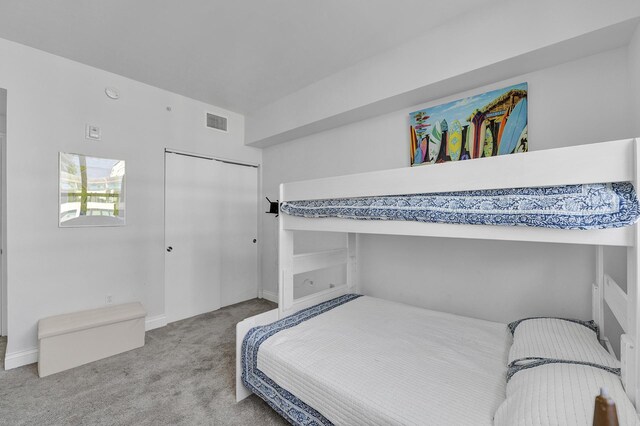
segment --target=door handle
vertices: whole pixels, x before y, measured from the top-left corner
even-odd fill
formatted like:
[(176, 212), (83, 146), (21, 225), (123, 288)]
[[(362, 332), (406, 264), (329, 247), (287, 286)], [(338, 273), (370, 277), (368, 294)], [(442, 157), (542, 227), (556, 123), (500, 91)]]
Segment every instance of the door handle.
[(258, 240), (254, 238), (252, 241), (254, 243), (258, 242), (256, 241)]
[(167, 252), (171, 252), (173, 249), (173, 247), (172, 246), (168, 246), (166, 249)]

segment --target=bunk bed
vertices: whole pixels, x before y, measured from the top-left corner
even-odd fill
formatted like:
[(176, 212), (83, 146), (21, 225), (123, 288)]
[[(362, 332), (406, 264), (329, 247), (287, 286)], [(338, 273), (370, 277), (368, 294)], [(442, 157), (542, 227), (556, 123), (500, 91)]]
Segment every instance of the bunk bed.
[[(542, 376), (571, 381), (587, 367), (590, 382), (610, 384), (623, 419), (631, 424), (640, 424), (634, 412), (640, 408), (640, 328), (638, 274), (640, 270), (639, 227), (632, 218), (603, 229), (563, 229), (528, 226), (505, 226), (398, 220), (361, 220), (304, 213), (298, 216), (281, 213), (279, 221), (279, 293), (278, 308), (239, 322), (236, 329), (236, 397), (239, 402), (255, 391), (293, 424), (405, 424), (428, 418), (437, 425), (439, 420), (463, 424), (491, 424), (494, 419), (513, 422), (509, 415), (523, 415), (516, 395), (524, 393), (530, 400), (532, 388), (516, 390), (517, 386), (540, 386)], [(358, 295), (356, 235), (360, 233), (594, 245), (596, 249), (596, 281), (592, 286), (592, 322), (582, 324), (556, 319), (534, 319), (510, 324), (511, 335), (505, 325), (421, 309)], [(430, 166), (389, 170), (283, 184), (280, 188), (280, 201), (290, 203), (322, 200), (501, 190), (579, 185), (614, 185), (629, 182), (638, 189), (640, 181), (640, 139), (629, 139)], [(576, 363), (532, 357), (511, 359), (514, 352), (529, 347), (522, 336), (544, 332), (567, 333), (571, 342), (593, 338), (597, 345), (590, 349), (594, 355)], [(293, 275), (345, 264), (347, 283), (301, 298), (294, 298)], [(346, 233), (346, 248), (313, 253), (294, 254), (293, 235), (296, 230)], [(607, 246), (627, 247), (627, 288), (626, 292), (605, 272), (603, 248)], [(603, 333), (605, 303), (623, 330), (620, 361), (615, 359), (608, 338)], [(550, 389), (568, 384), (564, 382), (538, 390), (559, 399)], [(383, 363), (390, 374), (375, 373), (381, 359), (392, 362)], [(401, 359), (402, 367), (394, 371), (394, 359)], [(412, 377), (397, 377), (410, 371)], [(439, 416), (446, 409), (450, 417)], [(602, 355), (600, 342), (607, 348)], [(537, 348), (542, 352), (556, 348)], [(411, 401), (403, 405), (402, 397)]]

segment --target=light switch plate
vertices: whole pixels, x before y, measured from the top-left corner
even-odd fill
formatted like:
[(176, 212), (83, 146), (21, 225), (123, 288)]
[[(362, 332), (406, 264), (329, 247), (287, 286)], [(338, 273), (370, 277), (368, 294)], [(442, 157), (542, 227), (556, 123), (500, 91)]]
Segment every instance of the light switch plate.
[(86, 126), (86, 139), (93, 140), (97, 140), (97, 141), (101, 140), (101, 132), (100, 127), (94, 125), (88, 124)]

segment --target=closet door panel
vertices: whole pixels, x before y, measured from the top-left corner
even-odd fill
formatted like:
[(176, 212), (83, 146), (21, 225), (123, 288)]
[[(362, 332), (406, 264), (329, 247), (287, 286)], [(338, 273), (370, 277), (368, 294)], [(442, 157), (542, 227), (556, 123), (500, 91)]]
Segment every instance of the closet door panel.
[(258, 261), (257, 240), (258, 204), (258, 177), (257, 168), (221, 163), (222, 171), (222, 192), (221, 215), (223, 224), (221, 237), (222, 245), (221, 305), (225, 306), (257, 297), (257, 267)]
[(226, 193), (222, 171), (222, 163), (212, 160), (166, 153), (165, 209), (165, 309), (168, 323), (215, 310), (221, 308), (221, 270), (222, 266), (221, 243), (225, 227), (220, 209), (221, 195)]

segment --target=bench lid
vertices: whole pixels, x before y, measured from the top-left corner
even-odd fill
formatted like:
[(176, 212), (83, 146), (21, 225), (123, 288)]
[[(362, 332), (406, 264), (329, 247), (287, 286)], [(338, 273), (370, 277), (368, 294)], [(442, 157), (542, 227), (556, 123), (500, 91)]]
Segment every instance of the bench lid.
[(59, 335), (110, 324), (144, 317), (146, 316), (146, 312), (143, 306), (139, 301), (133, 303), (121, 304), (65, 314), (48, 317), (39, 320), (38, 327), (38, 339)]

